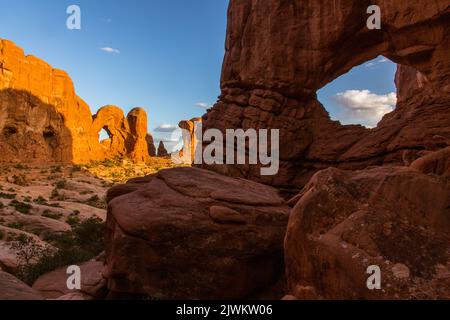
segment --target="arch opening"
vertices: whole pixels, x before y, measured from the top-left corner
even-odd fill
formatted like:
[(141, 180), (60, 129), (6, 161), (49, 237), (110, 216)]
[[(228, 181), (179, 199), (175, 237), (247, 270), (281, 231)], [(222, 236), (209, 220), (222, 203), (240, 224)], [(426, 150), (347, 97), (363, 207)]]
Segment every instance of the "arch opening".
[(111, 145), (112, 135), (107, 126), (104, 126), (100, 131), (98, 135), (99, 143), (103, 145)]
[(383, 56), (379, 56), (374, 59), (361, 64), (353, 68), (348, 72), (340, 76), (320, 89), (317, 93), (318, 99), (323, 105), (330, 115), (331, 119), (339, 122), (344, 125), (361, 125), (367, 128), (375, 128), (385, 115), (395, 110), (397, 102), (397, 88), (395, 82), (395, 76), (397, 69), (396, 63)]

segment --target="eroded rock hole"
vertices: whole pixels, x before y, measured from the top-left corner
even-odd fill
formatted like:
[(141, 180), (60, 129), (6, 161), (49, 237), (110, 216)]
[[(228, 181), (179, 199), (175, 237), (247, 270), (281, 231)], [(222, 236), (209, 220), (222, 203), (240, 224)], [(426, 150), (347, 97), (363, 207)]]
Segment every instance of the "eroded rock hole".
[(340, 121), (343, 125), (358, 124), (370, 128), (376, 127), (383, 117), (394, 110), (397, 102), (397, 89), (395, 83), (395, 75), (397, 68), (397, 64), (382, 56), (380, 56), (375, 59), (362, 64), (354, 68), (346, 74), (342, 75), (318, 91), (318, 98), (328, 112), (333, 120)]
[(16, 127), (12, 126), (6, 126), (3, 130), (3, 135), (7, 138), (8, 138), (18, 133), (18, 129)]
[(111, 140), (112, 136), (112, 134), (110, 132), (107, 127), (103, 127), (100, 131), (99, 134), (99, 143), (106, 143)]
[(51, 127), (46, 127), (43, 133), (43, 136), (46, 141), (48, 141), (56, 139), (56, 134), (55, 130)]

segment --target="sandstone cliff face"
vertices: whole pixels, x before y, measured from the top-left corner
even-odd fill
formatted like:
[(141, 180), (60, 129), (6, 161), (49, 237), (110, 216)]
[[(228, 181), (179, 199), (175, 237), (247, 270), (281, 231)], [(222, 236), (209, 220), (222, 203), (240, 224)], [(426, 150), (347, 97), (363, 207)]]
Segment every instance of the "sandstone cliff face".
[[(119, 108), (112, 106), (103, 107), (96, 115), (92, 115), (89, 106), (76, 95), (72, 81), (64, 71), (54, 69), (42, 60), (32, 56), (26, 56), (21, 48), (6, 40), (0, 40), (0, 147), (2, 151), (1, 162), (70, 163), (83, 163), (118, 156), (128, 156), (137, 161), (145, 161), (148, 157), (147, 145), (145, 139), (147, 132), (147, 118), (144, 109), (133, 109), (126, 118)], [(110, 135), (110, 139), (99, 144), (98, 134), (103, 127)]]
[[(344, 0), (245, 1), (231, 0), (229, 10), (225, 57), (222, 76), (222, 94), (217, 104), (203, 117), (204, 129), (253, 128), (280, 129), (280, 142), (281, 164), (280, 173), (274, 177), (260, 177), (257, 166), (204, 166), (225, 174), (244, 177), (277, 186), (303, 186), (317, 170), (333, 166), (348, 169), (359, 169), (372, 165), (381, 165), (386, 163), (407, 164), (428, 150), (437, 150), (450, 144), (450, 96), (449, 21), (448, 0), (439, 0), (431, 3), (426, 1), (390, 0), (378, 1), (382, 14), (382, 30), (368, 30), (366, 26), (368, 1)], [(397, 77), (397, 84), (400, 98), (396, 110), (384, 118), (376, 129), (371, 130), (358, 126), (343, 126), (331, 120), (316, 96), (317, 90), (359, 64), (374, 58), (381, 54), (401, 65)]]

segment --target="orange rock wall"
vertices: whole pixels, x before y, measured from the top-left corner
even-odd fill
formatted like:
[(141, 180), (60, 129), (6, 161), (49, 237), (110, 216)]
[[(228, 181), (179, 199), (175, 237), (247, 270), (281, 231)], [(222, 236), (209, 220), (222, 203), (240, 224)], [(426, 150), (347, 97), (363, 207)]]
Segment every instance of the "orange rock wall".
[[(10, 41), (0, 39), (0, 148), (2, 152), (0, 162), (65, 163), (84, 163), (94, 160), (101, 160), (117, 156), (127, 156), (137, 161), (144, 161), (148, 159), (148, 152), (146, 139), (147, 131), (147, 114), (142, 108), (133, 109), (126, 118), (120, 107), (107, 106), (100, 109), (97, 114), (93, 115), (88, 105), (76, 95), (72, 81), (65, 71), (54, 69), (47, 63), (33, 56), (26, 56), (23, 50)], [(99, 133), (102, 128), (109, 132), (111, 139), (99, 143)]]

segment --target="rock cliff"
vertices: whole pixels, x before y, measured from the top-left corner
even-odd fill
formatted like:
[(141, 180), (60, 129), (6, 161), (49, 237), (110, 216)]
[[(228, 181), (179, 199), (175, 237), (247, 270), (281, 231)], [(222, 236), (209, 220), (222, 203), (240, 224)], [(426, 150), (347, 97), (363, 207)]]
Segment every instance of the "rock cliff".
[[(346, 0), (243, 1), (231, 0), (229, 8), (225, 55), (221, 84), (222, 93), (217, 104), (203, 117), (204, 129), (255, 128), (280, 129), (281, 168), (279, 174), (273, 177), (260, 177), (258, 166), (204, 166), (222, 173), (251, 179), (275, 186), (304, 186), (316, 171), (331, 166), (347, 169), (361, 169), (371, 165), (396, 164), (407, 164), (426, 152), (437, 150), (450, 144), (450, 60), (448, 56), (450, 41), (448, 36), (450, 16), (447, 0), (433, 1), (384, 0), (376, 1), (382, 12), (382, 30), (369, 30), (366, 25), (368, 8), (374, 1)], [(373, 131), (356, 125), (344, 126), (332, 120), (317, 99), (316, 91), (354, 67), (374, 58), (381, 54), (400, 65), (396, 80), (399, 94), (399, 101), (395, 111), (386, 116)]]
[[(113, 106), (103, 107), (93, 116), (87, 104), (77, 96), (71, 78), (63, 71), (54, 69), (47, 63), (33, 56), (25, 55), (23, 50), (10, 41), (0, 39), (0, 147), (2, 151), (0, 162), (53, 163), (84, 163), (94, 160), (101, 160), (118, 156), (127, 156), (137, 161), (144, 161), (148, 159), (148, 149), (146, 140), (147, 128), (147, 117), (145, 111), (140, 108), (133, 109), (126, 117), (120, 108)], [(102, 128), (108, 132), (110, 139), (99, 142), (99, 133)]]

